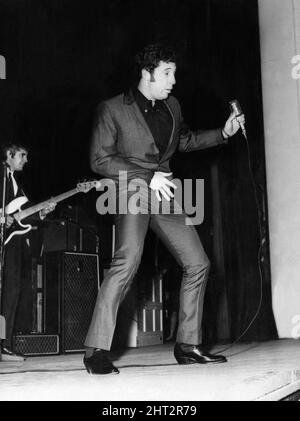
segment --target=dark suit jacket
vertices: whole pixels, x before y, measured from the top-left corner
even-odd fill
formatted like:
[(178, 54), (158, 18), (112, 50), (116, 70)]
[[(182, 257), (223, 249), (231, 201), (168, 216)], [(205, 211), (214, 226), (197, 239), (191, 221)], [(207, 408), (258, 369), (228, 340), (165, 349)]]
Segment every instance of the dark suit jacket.
[(220, 129), (193, 132), (184, 126), (180, 105), (175, 97), (170, 96), (164, 101), (170, 112), (173, 120), (173, 126), (167, 149), (163, 156), (159, 158), (159, 151), (149, 128), (131, 92), (127, 94), (122, 94), (101, 103), (97, 110), (97, 114), (91, 142), (90, 157), (91, 168), (95, 172), (108, 178), (118, 179), (119, 171), (127, 171), (127, 179), (142, 178), (149, 183), (155, 171), (170, 172), (169, 161), (177, 148), (183, 152), (203, 149), (225, 143)]

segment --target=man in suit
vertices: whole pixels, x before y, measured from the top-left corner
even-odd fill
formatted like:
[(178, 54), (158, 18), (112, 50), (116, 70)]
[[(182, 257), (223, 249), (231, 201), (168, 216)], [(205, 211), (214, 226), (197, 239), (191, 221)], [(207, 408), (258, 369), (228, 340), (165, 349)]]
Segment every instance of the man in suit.
[[(25, 237), (21, 235), (14, 235), (4, 247), (3, 263), (2, 296), (1, 314), (4, 316), (6, 328), (6, 337), (1, 344), (1, 357), (2, 361), (23, 360), (23, 356), (13, 352), (12, 340), (14, 331), (14, 323), (20, 296), (21, 288), (22, 253), (23, 247), (28, 247), (25, 241)], [(1, 172), (0, 192), (2, 201), (3, 193), (3, 175), (6, 174), (5, 204), (6, 206), (13, 200), (22, 196), (26, 197), (24, 192), (18, 182), (16, 174), (21, 172), (28, 161), (28, 150), (24, 146), (14, 143), (10, 143), (3, 146), (1, 151), (2, 155), (2, 161), (4, 174)], [(48, 206), (37, 215), (33, 217), (33, 220), (40, 220), (45, 218), (46, 214), (54, 210), (56, 204), (50, 201)], [(5, 231), (11, 228), (15, 220), (13, 214), (6, 214), (3, 223)], [(7, 236), (4, 231), (4, 240)], [(1, 202), (0, 208), (3, 207)]]
[[(222, 129), (192, 132), (184, 124), (179, 103), (170, 93), (175, 83), (176, 61), (175, 52), (167, 46), (160, 44), (153, 44), (144, 48), (136, 57), (140, 80), (137, 86), (128, 93), (119, 95), (99, 105), (92, 137), (90, 153), (90, 163), (93, 171), (115, 181), (119, 199), (127, 197), (127, 204), (134, 193), (126, 190), (129, 183), (139, 179), (141, 188), (145, 190), (141, 195), (154, 192), (147, 203), (149, 212), (119, 212), (115, 217), (116, 234), (115, 253), (110, 270), (108, 271), (100, 289), (85, 344), (86, 348), (84, 363), (88, 373), (98, 374), (119, 373), (118, 369), (111, 362), (109, 356), (119, 306), (127, 291), (140, 263), (144, 241), (148, 226), (157, 234), (182, 268), (183, 272), (180, 294), (179, 320), (174, 355), (179, 364), (226, 362), (225, 356), (209, 354), (202, 346), (201, 327), (204, 294), (210, 264), (194, 226), (186, 224), (187, 216), (183, 213), (167, 213), (161, 212), (161, 204), (165, 201), (169, 202), (170, 208), (174, 207), (174, 192), (177, 186), (172, 181), (169, 162), (176, 149), (185, 152), (203, 149), (227, 143), (227, 139), (238, 131), (239, 123), (236, 116), (232, 113)], [(160, 211), (151, 213), (152, 205)], [(125, 174), (128, 184), (121, 182)], [(244, 116), (240, 116), (240, 121), (244, 123)]]

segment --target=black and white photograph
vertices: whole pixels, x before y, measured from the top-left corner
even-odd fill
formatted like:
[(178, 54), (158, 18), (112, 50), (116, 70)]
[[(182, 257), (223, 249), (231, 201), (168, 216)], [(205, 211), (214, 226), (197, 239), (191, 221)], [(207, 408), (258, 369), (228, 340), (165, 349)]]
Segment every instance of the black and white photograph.
[(91, 403), (98, 416), (199, 416), (202, 402), (269, 402), (300, 401), (300, 4), (298, 0), (0, 0), (0, 357), (0, 402)]

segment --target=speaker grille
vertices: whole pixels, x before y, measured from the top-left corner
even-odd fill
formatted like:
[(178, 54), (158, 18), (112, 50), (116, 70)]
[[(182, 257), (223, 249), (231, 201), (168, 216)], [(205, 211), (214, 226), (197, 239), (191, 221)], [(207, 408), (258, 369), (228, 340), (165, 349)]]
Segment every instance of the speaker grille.
[(98, 254), (93, 254), (70, 252), (50, 252), (45, 254), (44, 269), (44, 280), (45, 284), (44, 291), (45, 296), (44, 313), (44, 332), (48, 334), (60, 334), (60, 351), (63, 353), (80, 351), (84, 350), (84, 343), (92, 316), (99, 288), (99, 271)]
[(70, 253), (64, 253), (63, 281), (62, 308), (62, 321), (63, 351), (68, 352), (84, 350), (84, 341), (91, 321), (94, 308), (96, 301), (99, 285), (99, 279), (98, 256), (90, 254)]
[(13, 346), (15, 352), (30, 356), (31, 355), (44, 355), (59, 354), (59, 339), (58, 335), (37, 335), (31, 334), (33, 335), (18, 335), (14, 336), (13, 341)]

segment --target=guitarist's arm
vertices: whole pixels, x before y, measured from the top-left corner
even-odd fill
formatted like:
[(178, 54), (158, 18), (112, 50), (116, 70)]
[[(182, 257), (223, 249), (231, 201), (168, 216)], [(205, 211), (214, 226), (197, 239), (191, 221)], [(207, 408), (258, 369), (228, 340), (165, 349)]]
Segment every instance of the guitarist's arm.
[[(39, 211), (38, 211), (31, 215), (23, 219), (22, 222), (26, 224), (36, 224), (42, 220), (44, 220), (47, 214), (51, 212), (55, 209), (56, 205), (56, 203), (50, 200), (47, 203), (46, 207)], [(26, 204), (22, 206), (22, 209), (27, 209), (33, 206), (33, 202), (27, 202)]]

